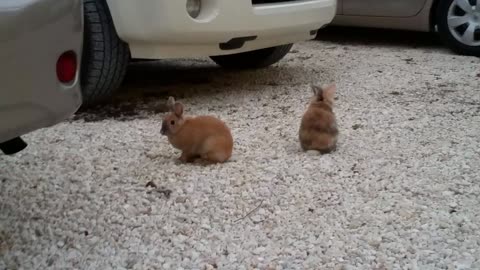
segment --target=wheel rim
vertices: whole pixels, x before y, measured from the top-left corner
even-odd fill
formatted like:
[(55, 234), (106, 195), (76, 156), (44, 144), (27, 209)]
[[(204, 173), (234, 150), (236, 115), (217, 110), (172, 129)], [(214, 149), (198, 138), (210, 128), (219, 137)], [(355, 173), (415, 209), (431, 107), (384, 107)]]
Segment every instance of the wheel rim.
[(450, 5), (447, 17), (447, 21), (449, 30), (456, 40), (466, 45), (471, 46), (480, 46), (480, 6), (479, 4), (480, 0), (454, 0)]

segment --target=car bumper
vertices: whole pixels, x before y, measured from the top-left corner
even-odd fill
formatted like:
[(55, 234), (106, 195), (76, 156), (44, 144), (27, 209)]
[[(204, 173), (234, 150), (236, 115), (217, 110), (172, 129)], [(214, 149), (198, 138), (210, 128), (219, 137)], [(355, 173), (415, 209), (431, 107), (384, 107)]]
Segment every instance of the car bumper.
[[(30, 0), (17, 2), (13, 1), (0, 2), (0, 60), (0, 81), (2, 85), (0, 89), (0, 143), (38, 129), (54, 125), (72, 115), (81, 106), (81, 95), (79, 79), (79, 73), (83, 36), (83, 11), (82, 0), (59, 1), (55, 0)], [(57, 60), (61, 54), (67, 51), (73, 51), (77, 56), (77, 71), (74, 81), (64, 85), (58, 81), (56, 71)]]
[[(203, 0), (204, 5), (198, 18), (194, 19), (189, 16), (186, 10), (185, 1), (155, 1), (107, 0), (117, 32), (120, 38), (129, 43), (132, 55), (136, 58), (156, 58), (218, 55), (235, 53), (312, 39), (315, 35), (314, 31), (331, 22), (335, 15), (336, 7), (336, 0), (301, 0), (269, 4), (253, 5), (251, 0), (222, 1), (216, 0)], [(240, 37), (256, 37), (252, 40), (248, 41), (240, 48), (229, 50), (222, 50), (219, 45)]]

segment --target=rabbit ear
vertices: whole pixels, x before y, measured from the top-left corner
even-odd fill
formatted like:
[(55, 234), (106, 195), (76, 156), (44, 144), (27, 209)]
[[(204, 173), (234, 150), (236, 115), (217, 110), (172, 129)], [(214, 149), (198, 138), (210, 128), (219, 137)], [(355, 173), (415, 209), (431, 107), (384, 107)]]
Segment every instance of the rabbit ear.
[(316, 96), (321, 95), (322, 91), (322, 87), (321, 87), (317, 85), (311, 84), (311, 88), (314, 95)]
[(171, 95), (168, 99), (167, 104), (168, 109), (173, 112), (174, 110), (175, 100)]
[(176, 116), (180, 118), (181, 117), (182, 117), (184, 109), (183, 104), (179, 102), (176, 102), (173, 107), (173, 112)]
[(336, 91), (336, 85), (334, 84), (332, 84), (323, 89), (322, 94), (322, 95), (324, 99), (329, 101), (333, 103), (334, 98)]

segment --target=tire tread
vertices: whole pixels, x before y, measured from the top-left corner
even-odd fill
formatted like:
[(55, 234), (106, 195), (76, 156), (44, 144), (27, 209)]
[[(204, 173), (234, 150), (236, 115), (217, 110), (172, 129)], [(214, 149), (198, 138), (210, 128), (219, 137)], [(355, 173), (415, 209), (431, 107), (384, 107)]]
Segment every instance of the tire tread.
[(84, 0), (85, 32), (84, 48), (82, 74), (81, 80), (82, 84), (83, 102), (84, 106), (92, 105), (107, 98), (118, 89), (124, 77), (130, 56), (128, 46), (126, 43), (119, 39), (116, 32), (105, 0)]

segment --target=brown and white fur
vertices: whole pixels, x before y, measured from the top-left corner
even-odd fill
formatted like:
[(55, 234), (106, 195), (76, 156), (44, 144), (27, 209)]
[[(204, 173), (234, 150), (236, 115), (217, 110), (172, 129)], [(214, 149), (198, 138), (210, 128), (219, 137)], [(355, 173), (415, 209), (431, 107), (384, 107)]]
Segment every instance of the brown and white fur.
[(183, 104), (179, 102), (175, 102), (174, 98), (170, 97), (167, 103), (170, 113), (165, 116), (162, 122), (161, 134), (167, 136), (170, 143), (176, 148), (182, 151), (180, 158), (180, 162), (192, 162), (199, 158), (208, 163), (221, 163), (225, 162), (231, 157), (233, 149), (233, 139), (230, 130), (224, 122), (212, 116), (205, 116), (189, 117), (184, 115), (184, 108)]
[(312, 150), (316, 150), (323, 154), (329, 153), (335, 151), (339, 133), (335, 115), (333, 111), (333, 102), (336, 89), (335, 83), (329, 86), (324, 88), (314, 85), (311, 86), (312, 90), (314, 94), (307, 109), (302, 118), (299, 133), (299, 138), (301, 146), (304, 151)]

